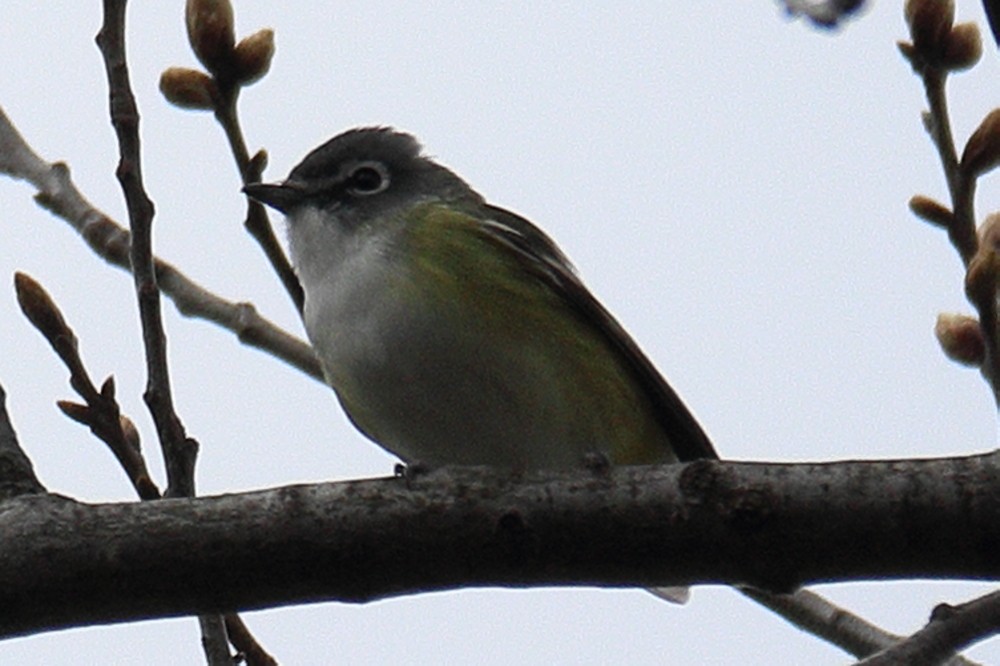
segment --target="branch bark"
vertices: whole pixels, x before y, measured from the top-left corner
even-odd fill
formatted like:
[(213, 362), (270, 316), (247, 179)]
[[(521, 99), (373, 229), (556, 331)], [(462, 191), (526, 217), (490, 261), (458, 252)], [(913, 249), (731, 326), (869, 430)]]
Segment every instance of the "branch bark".
[(6, 408), (6, 392), (0, 385), (0, 507), (3, 500), (25, 494), (44, 493), (45, 489), (34, 473), (31, 462), (20, 445)]
[(868, 579), (931, 578), (991, 579), (1000, 577), (1000, 469), (997, 454), (951, 459), (787, 465), (701, 461), (684, 465), (620, 468), (599, 476), (586, 472), (510, 477), (489, 469), (447, 468), (422, 476), (291, 487), (237, 495), (128, 504), (88, 505), (53, 495), (17, 497), (0, 505), (0, 636), (10, 636), (72, 626), (333, 600), (363, 602), (384, 597), (469, 586), (591, 585), (640, 587), (717, 583), (786, 591), (807, 583)]

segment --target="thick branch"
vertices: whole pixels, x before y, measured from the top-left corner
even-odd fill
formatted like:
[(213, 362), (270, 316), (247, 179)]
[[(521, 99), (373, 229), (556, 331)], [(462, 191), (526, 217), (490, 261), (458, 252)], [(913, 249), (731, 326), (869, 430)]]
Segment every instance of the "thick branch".
[(676, 466), (619, 468), (599, 477), (585, 472), (512, 479), (489, 470), (449, 469), (424, 476), (293, 487), (213, 498), (89, 506), (49, 495), (10, 499), (0, 512), (0, 636), (79, 625), (330, 600), (360, 602), (390, 596), (467, 586), (593, 585), (642, 587), (705, 583), (746, 584), (778, 590), (814, 582), (893, 578), (1000, 578), (1000, 466), (995, 455), (964, 458), (918, 461), (777, 465), (704, 461)]
[(0, 385), (0, 500), (25, 494), (42, 493), (45, 489), (35, 475), (30, 459), (26, 455), (20, 445), (6, 409), (6, 393)]

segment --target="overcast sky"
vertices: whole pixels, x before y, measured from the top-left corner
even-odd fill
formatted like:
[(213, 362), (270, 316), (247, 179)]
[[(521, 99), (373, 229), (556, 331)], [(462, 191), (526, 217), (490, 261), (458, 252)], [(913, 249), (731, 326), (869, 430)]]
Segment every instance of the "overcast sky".
[[(943, 233), (910, 216), (905, 203), (916, 192), (944, 198), (943, 178), (920, 121), (924, 92), (894, 46), (905, 34), (901, 2), (882, 1), (838, 33), (822, 33), (786, 19), (770, 0), (662, 3), (237, 2), (237, 32), (274, 27), (278, 51), (269, 77), (245, 91), (240, 105), (248, 144), (271, 154), (267, 178), (279, 179), (312, 147), (352, 125), (389, 124), (412, 132), (491, 201), (531, 217), (560, 243), (597, 296), (620, 319), (698, 415), (724, 458), (793, 461), (957, 455), (996, 447), (996, 411), (981, 377), (944, 359), (932, 334), (938, 311), (966, 311), (961, 265)], [(245, 614), (252, 630), (283, 663), (634, 663), (842, 664), (847, 657), (723, 587), (705, 587), (680, 609), (633, 590), (471, 590), (393, 599), (363, 606), (331, 603)], [(78, 333), (85, 360), (96, 377), (114, 373), (124, 411), (138, 421), (154, 472), (163, 479), (151, 427), (140, 397), (145, 382), (131, 280), (95, 257), (66, 225), (35, 206), (25, 183), (0, 181), (0, 380), (23, 445), (48, 489), (86, 501), (132, 500), (129, 484), (100, 443), (56, 411), (54, 400), (71, 397), (65, 372), (40, 336), (19, 315), (10, 284), (14, 270), (28, 271), (49, 289)], [(196, 481), (203, 495), (390, 473), (394, 460), (350, 428), (330, 390), (201, 321), (183, 319), (170, 305), (165, 310), (177, 407), (190, 433), (203, 444)], [(128, 32), (132, 79), (141, 112), (146, 186), (157, 207), (156, 251), (221, 296), (254, 302), (264, 315), (301, 335), (296, 314), (241, 224), (245, 205), (223, 135), (209, 116), (168, 106), (156, 90), (159, 72), (170, 65), (194, 65), (183, 28), (183, 2), (146, 2), (131, 7)], [(100, 3), (6, 0), (0, 30), (0, 105), (43, 157), (67, 161), (81, 190), (97, 206), (124, 222), (124, 205), (113, 174), (118, 152), (108, 120), (103, 66), (93, 40), (100, 23)], [(98, 663), (177, 664), (201, 661), (197, 622), (188, 618), (52, 633), (0, 643), (0, 663), (31, 665)], [(936, 602), (962, 602), (989, 589), (984, 585), (919, 582), (822, 586), (821, 591), (895, 632), (919, 629)], [(950, 82), (956, 135), (965, 138), (1000, 100), (1000, 57), (988, 38), (984, 64)], [(979, 216), (999, 208), (1000, 190), (992, 176), (979, 189)], [(971, 658), (1000, 663), (997, 641), (970, 650)], [(980, 2), (959, 2), (959, 19), (982, 21)]]

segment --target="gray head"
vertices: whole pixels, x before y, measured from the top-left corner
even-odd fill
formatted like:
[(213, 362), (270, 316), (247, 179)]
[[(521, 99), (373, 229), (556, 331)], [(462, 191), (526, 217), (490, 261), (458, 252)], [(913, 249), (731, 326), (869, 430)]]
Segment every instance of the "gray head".
[(385, 212), (399, 206), (408, 206), (419, 200), (437, 200), (481, 204), (483, 199), (454, 173), (423, 155), (418, 141), (411, 135), (385, 127), (369, 127), (349, 130), (331, 139), (308, 154), (292, 171), (284, 182), (277, 184), (249, 184), (243, 190), (251, 197), (289, 215), (304, 204), (322, 208), (343, 216), (349, 212), (363, 218), (368, 214)]

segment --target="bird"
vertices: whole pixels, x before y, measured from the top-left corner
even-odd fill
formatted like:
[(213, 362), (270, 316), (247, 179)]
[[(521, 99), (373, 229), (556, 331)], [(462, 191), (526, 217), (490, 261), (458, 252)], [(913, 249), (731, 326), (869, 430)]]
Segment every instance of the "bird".
[(303, 324), (327, 379), (351, 422), (371, 440), (409, 465), (488, 465), (518, 472), (580, 468), (595, 457), (612, 465), (654, 464), (718, 458), (715, 448), (695, 417), (623, 327), (586, 287), (575, 268), (551, 238), (526, 218), (490, 203), (454, 172), (426, 155), (416, 137), (388, 126), (349, 129), (310, 151), (282, 182), (246, 184), (246, 195), (286, 215), (290, 258), (304, 292)]

